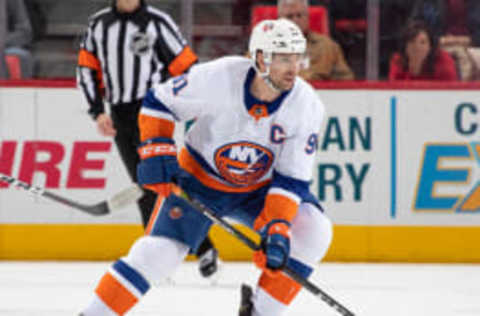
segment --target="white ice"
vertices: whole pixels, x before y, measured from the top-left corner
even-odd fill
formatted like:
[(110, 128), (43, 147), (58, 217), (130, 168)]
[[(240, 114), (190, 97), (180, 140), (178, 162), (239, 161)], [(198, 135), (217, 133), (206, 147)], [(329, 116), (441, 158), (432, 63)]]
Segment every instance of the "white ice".
[[(358, 315), (373, 316), (480, 316), (480, 265), (430, 265), (408, 264), (349, 264), (325, 263), (320, 265), (311, 280), (319, 287)], [(0, 262), (0, 316), (20, 316), (33, 315), (38, 316), (76, 315), (89, 300), (97, 281), (108, 267), (111, 262)], [(247, 263), (224, 263), (222, 273), (217, 285), (211, 285), (199, 276), (196, 262), (186, 262), (173, 276), (174, 284), (165, 283), (153, 288), (129, 315), (184, 316), (235, 316), (240, 300), (239, 286), (243, 282), (254, 284), (259, 272)], [(286, 315), (293, 316), (322, 316), (339, 315), (319, 299), (303, 290)]]

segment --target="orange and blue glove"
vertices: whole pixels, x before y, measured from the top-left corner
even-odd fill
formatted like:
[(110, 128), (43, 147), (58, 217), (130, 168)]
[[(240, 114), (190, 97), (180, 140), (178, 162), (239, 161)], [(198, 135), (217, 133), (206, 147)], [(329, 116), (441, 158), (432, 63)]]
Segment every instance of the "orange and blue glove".
[(259, 231), (261, 238), (260, 250), (254, 253), (254, 261), (257, 266), (263, 270), (275, 273), (276, 271), (281, 269), (287, 264), (290, 252), (290, 223), (285, 220), (276, 219), (269, 222)]
[(172, 179), (179, 171), (176, 148), (174, 141), (168, 138), (159, 137), (150, 139), (142, 143), (138, 148), (138, 152), (141, 160), (137, 167), (137, 180), (140, 185), (163, 196), (167, 196), (171, 193), (172, 185), (171, 186)]

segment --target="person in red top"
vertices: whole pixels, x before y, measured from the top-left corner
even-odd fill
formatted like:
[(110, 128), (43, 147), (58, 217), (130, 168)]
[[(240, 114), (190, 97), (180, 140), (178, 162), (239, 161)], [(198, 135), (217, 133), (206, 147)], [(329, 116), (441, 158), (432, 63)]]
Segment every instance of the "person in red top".
[(411, 21), (406, 27), (400, 47), (400, 51), (393, 55), (390, 62), (389, 80), (430, 80), (453, 81), (458, 80), (458, 76), (453, 58), (445, 51), (438, 48), (437, 41), (427, 26), (423, 21)]

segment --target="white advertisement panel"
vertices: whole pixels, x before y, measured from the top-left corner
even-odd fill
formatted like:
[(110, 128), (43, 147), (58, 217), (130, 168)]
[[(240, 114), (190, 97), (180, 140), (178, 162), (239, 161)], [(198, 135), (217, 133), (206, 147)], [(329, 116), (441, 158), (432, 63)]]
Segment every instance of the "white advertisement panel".
[(318, 167), (314, 189), (325, 206), (328, 214), (337, 224), (366, 225), (480, 225), (480, 186), (480, 146), (480, 96), (478, 92), (462, 91), (358, 91), (318, 91), (327, 106), (328, 115), (319, 144)]
[[(480, 224), (478, 199), (480, 123), (480, 93), (469, 91), (427, 91), (319, 90), (319, 94), (327, 108), (327, 115), (319, 140), (318, 164), (314, 169), (314, 180), (312, 190), (322, 202), (328, 214), (337, 224), (360, 225), (467, 225)], [(0, 94), (1, 171), (79, 201), (93, 203), (109, 197), (131, 184), (111, 139), (99, 136), (95, 125), (87, 114), (83, 98), (76, 89), (3, 88)], [(137, 210), (124, 211), (104, 217), (94, 217), (73, 211), (69, 212), (62, 206), (19, 191), (6, 190), (4, 183), (0, 189), (0, 223), (46, 223), (111, 222), (139, 223)]]
[[(0, 172), (11, 175), (26, 182), (43, 187), (52, 192), (86, 204), (94, 204), (113, 195), (131, 184), (125, 169), (113, 144), (112, 139), (100, 136), (97, 132), (95, 124), (86, 113), (87, 106), (80, 92), (75, 89), (51, 89), (3, 88), (0, 93)], [(6, 184), (1, 183), (0, 188), (0, 223), (140, 223), (140, 217), (135, 204), (121, 211), (106, 216), (96, 217), (77, 211), (43, 198), (30, 195), (22, 190), (7, 190)]]

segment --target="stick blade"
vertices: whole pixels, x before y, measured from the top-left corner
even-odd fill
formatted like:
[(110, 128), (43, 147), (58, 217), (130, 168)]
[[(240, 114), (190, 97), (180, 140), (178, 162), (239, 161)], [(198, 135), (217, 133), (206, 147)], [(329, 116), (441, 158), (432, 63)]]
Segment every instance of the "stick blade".
[(143, 195), (143, 191), (138, 185), (133, 185), (117, 193), (113, 196), (107, 201), (109, 211), (114, 211), (119, 210), (137, 201)]
[(105, 201), (104, 201), (97, 204), (87, 207), (76, 207), (90, 214), (95, 216), (99, 216), (106, 215), (110, 213), (110, 210), (107, 202)]

